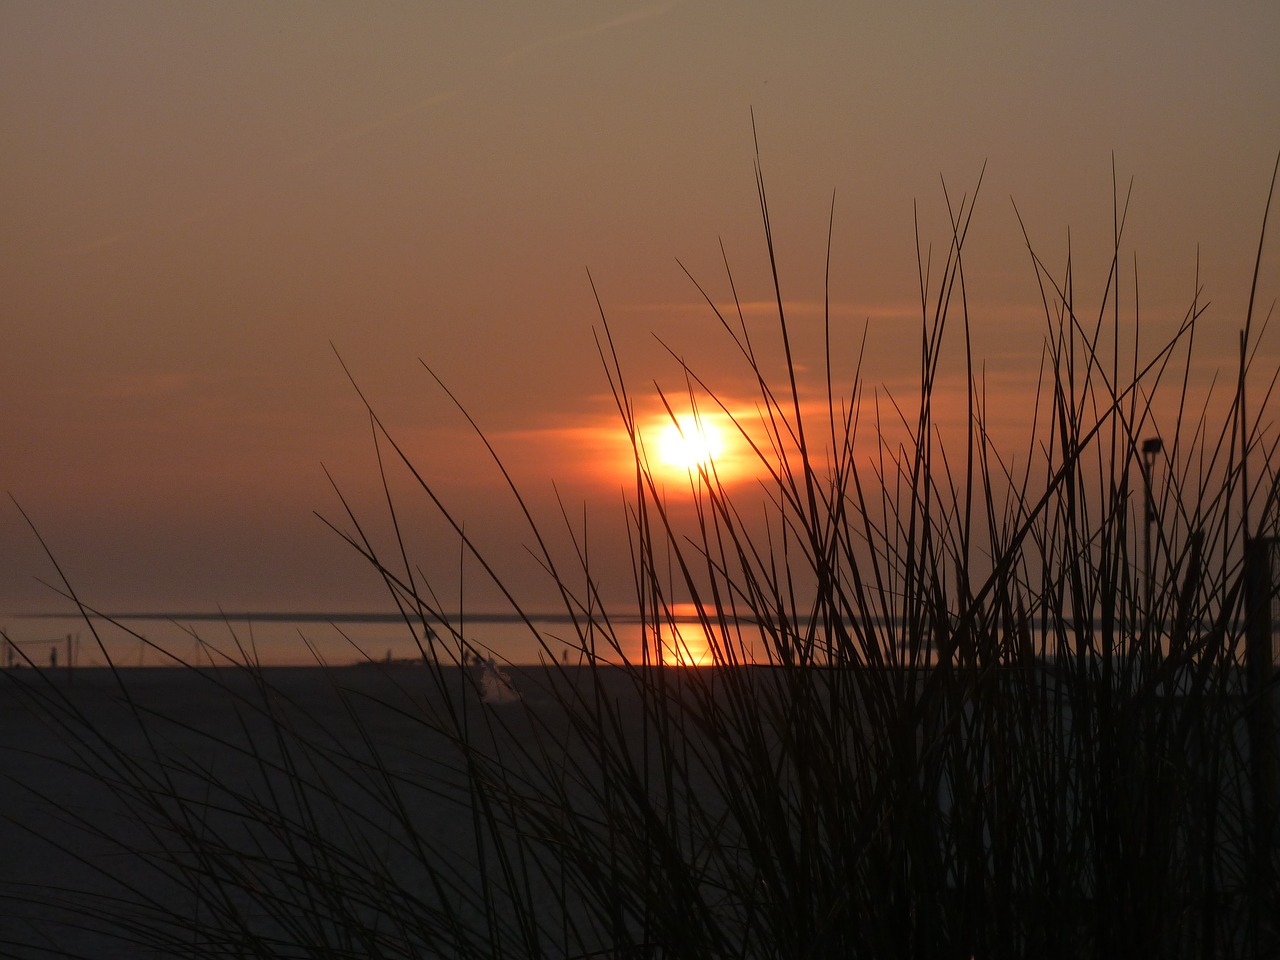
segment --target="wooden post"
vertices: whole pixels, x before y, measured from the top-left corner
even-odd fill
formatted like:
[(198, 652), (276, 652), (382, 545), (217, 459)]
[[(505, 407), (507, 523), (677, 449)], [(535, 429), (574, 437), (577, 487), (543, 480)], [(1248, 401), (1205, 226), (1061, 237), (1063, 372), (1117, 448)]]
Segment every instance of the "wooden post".
[[(1272, 565), (1272, 554), (1280, 545), (1275, 537), (1246, 539), (1245, 558), (1246, 674), (1246, 711), (1249, 741), (1254, 822), (1254, 843), (1251, 886), (1256, 895), (1273, 889), (1275, 874), (1277, 796), (1276, 765), (1277, 753), (1275, 708), (1276, 692), (1273, 688), (1272, 602), (1277, 590)], [(1251, 911), (1256, 946), (1261, 948), (1276, 937), (1275, 918), (1263, 915), (1267, 903), (1254, 900)]]

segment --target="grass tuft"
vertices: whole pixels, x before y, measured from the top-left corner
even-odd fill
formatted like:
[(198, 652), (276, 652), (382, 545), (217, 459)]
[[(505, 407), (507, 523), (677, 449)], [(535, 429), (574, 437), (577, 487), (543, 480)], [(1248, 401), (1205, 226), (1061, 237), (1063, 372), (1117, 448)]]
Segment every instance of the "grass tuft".
[[(706, 300), (759, 392), (749, 421), (683, 362), (683, 401), (730, 419), (765, 478), (747, 493), (719, 477), (714, 460), (690, 469), (687, 511), (675, 509), (645, 439), (603, 306), (596, 342), (635, 464), (627, 515), (639, 648), (595, 581), (585, 536), (562, 514), (574, 547), (562, 557), (491, 446), (572, 630), (572, 666), (503, 583), (484, 553), (369, 405), (380, 473), (399, 460), (542, 648), (542, 668), (508, 670), (519, 697), (503, 697), (496, 663), (477, 669), (467, 630), (432, 591), (409, 555), (389, 491), (390, 542), (378, 544), (350, 504), (334, 527), (383, 580), (419, 647), (422, 670), (333, 669), (323, 703), (307, 700), (293, 675), (256, 666), (250, 644), (216, 670), (170, 658), (205, 712), (164, 703), (163, 687), (119, 670), (94, 689), (69, 689), (34, 671), (11, 671), (7, 690), (64, 737), (56, 759), (93, 786), (94, 808), (26, 783), (58, 826), (34, 829), (88, 875), (87, 889), (8, 888), (27, 956), (62, 955), (42, 930), (79, 944), (114, 935), (140, 956), (225, 957), (1271, 957), (1280, 949), (1275, 778), (1275, 686), (1260, 642), (1270, 643), (1278, 489), (1271, 407), (1278, 370), (1262, 370), (1252, 296), (1231, 397), (1193, 397), (1189, 375), (1204, 309), (1197, 296), (1167, 343), (1139, 349), (1137, 307), (1120, 304), (1120, 250), (1127, 205), (1116, 190), (1114, 244), (1104, 298), (1088, 314), (1075, 298), (1071, 260), (1056, 273), (1026, 244), (1044, 307), (1044, 347), (1029, 439), (1015, 452), (992, 439), (984, 369), (972, 354), (963, 256), (976, 195), (947, 201), (952, 230), (940, 265), (920, 255), (920, 393), (895, 397), (866, 385), (859, 356), (848, 383), (838, 381), (827, 315), (820, 414), (805, 389), (779, 278), (763, 175), (756, 176), (777, 313), (763, 332)], [(940, 372), (957, 329), (963, 346), (964, 417), (959, 430), (944, 426)], [(681, 667), (691, 636), (707, 644), (707, 667)]]

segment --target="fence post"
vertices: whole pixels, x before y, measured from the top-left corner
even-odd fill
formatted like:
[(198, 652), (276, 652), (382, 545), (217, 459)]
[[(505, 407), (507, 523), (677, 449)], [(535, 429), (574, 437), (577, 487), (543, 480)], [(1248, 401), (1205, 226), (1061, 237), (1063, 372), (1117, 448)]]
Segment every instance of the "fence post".
[(1275, 691), (1272, 683), (1274, 672), (1272, 605), (1277, 586), (1273, 562), (1279, 541), (1271, 536), (1246, 539), (1245, 554), (1246, 683), (1245, 697), (1250, 756), (1254, 823), (1254, 844), (1251, 887), (1254, 892), (1251, 914), (1256, 946), (1262, 948), (1264, 925), (1270, 928), (1268, 939), (1275, 937), (1275, 918), (1267, 914), (1269, 899), (1263, 892), (1273, 890), (1277, 808)]

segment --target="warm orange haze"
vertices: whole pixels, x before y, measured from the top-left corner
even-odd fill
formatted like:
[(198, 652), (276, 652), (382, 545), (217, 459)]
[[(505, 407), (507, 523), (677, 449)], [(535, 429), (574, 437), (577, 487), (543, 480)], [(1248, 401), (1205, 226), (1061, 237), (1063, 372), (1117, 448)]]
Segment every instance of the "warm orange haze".
[[(743, 330), (767, 374), (782, 375), (774, 295), (753, 167), (757, 142), (805, 415), (829, 401), (823, 346), (831, 341), (835, 406), (890, 431), (902, 427), (919, 395), (923, 283), (933, 289), (951, 236), (950, 218), (982, 183), (966, 243), (963, 297), (993, 439), (1026, 437), (1046, 338), (1045, 297), (1027, 243), (1059, 279), (1070, 255), (1075, 300), (1090, 324), (1105, 310), (1117, 195), (1124, 217), (1118, 301), (1141, 318), (1138, 354), (1170, 338), (1190, 311), (1199, 310), (1192, 395), (1232, 379), (1280, 126), (1280, 9), (1275, 4), (969, 5), (602, 3), (372, 6), (324, 2), (306, 5), (0, 2), (0, 102), (5, 132), (0, 225), (0, 486), (28, 514), (85, 603), (115, 612), (385, 612), (386, 587), (319, 517), (351, 530), (340, 494), (375, 536), (389, 532), (379, 455), (415, 562), (449, 609), (495, 610), (499, 597), (373, 430), (359, 393), (523, 602), (539, 610), (548, 580), (528, 552), (530, 535), (502, 474), (439, 380), (473, 419), (538, 517), (565, 535), (557, 550), (585, 541), (605, 600), (626, 600), (634, 584), (623, 501), (635, 484), (633, 451), (606, 370), (616, 349), (644, 452), (674, 512), (685, 511), (704, 471), (745, 492), (762, 477), (749, 445), (766, 439)], [(24, 614), (70, 612), (57, 575), (18, 509), (0, 507), (0, 626), (27, 639), (68, 629)], [(936, 393), (941, 427), (963, 428), (965, 340), (951, 328)], [(1280, 293), (1280, 253), (1273, 226), (1258, 275), (1259, 323)], [(254, 626), (266, 659), (307, 659), (293, 627)], [(378, 655), (412, 653), (393, 623), (352, 629)], [(1259, 369), (1275, 368), (1278, 332), (1258, 337)], [(344, 641), (329, 636), (327, 654), (347, 658)], [(848, 395), (860, 359), (863, 392)]]
[(1280, 220), (1280, 3), (805, 3), (705, 0), (412, 3), (0, 2), (0, 757), (0, 953), (7, 957), (738, 957), (1271, 959), (1280, 956)]

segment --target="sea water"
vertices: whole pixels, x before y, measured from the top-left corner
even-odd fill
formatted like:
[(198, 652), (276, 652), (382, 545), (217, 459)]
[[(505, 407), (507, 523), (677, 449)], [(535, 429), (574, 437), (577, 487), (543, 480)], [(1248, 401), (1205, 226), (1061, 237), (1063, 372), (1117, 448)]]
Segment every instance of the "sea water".
[[(79, 667), (105, 666), (109, 662), (119, 666), (224, 665), (249, 661), (266, 666), (339, 666), (371, 662), (411, 663), (430, 655), (444, 662), (475, 664), (491, 659), (500, 664), (535, 665), (556, 662), (572, 666), (595, 656), (604, 661), (655, 662), (659, 645), (663, 663), (705, 667), (715, 661), (711, 648), (725, 637), (710, 638), (692, 609), (680, 607), (656, 630), (633, 613), (610, 614), (593, 629), (563, 613), (534, 613), (524, 617), (506, 613), (449, 614), (444, 620), (405, 617), (392, 613), (308, 612), (154, 613), (82, 618), (42, 614), (0, 618), (0, 666)], [(747, 662), (769, 660), (758, 626), (744, 620), (729, 630), (735, 660)], [(893, 659), (922, 665), (931, 659), (931, 651), (917, 651), (916, 659), (900, 648)], [(1280, 617), (1272, 622), (1273, 663), (1280, 659)], [(1038, 623), (1031, 626), (1032, 649), (1042, 649)], [(1068, 628), (1062, 642), (1073, 650), (1076, 633)], [(1160, 632), (1155, 641), (1167, 652), (1169, 637)], [(1092, 633), (1097, 643), (1101, 625), (1094, 623)]]
[[(346, 665), (371, 661), (403, 663), (420, 661), (425, 653), (446, 661), (471, 663), (485, 660), (524, 665), (554, 662), (577, 664), (593, 650), (605, 660), (642, 659), (645, 629), (635, 616), (610, 617), (610, 632), (588, 630), (564, 614), (531, 614), (527, 619), (507, 613), (453, 614), (444, 622), (385, 613), (312, 612), (155, 613), (81, 617), (30, 615), (1, 618), (0, 665), (52, 667), (136, 666), (221, 665), (250, 661), (270, 666)], [(704, 634), (694, 618), (683, 616), (663, 625), (664, 660), (699, 665), (711, 661)]]

